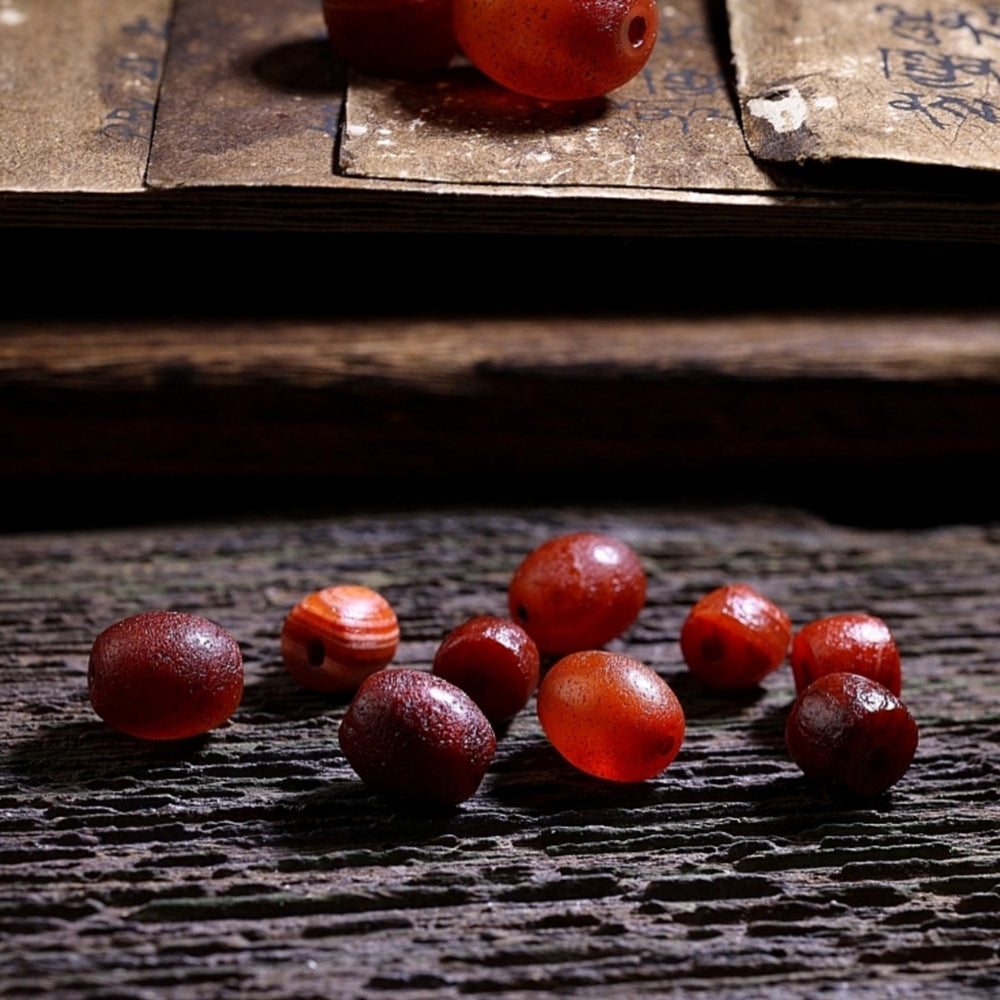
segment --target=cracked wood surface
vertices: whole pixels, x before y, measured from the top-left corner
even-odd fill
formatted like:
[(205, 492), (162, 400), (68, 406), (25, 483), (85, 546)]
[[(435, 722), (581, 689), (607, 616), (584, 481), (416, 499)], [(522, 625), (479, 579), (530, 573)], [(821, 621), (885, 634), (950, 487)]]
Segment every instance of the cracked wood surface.
[[(2, 542), (0, 621), (5, 699), (0, 714), (0, 975), (5, 995), (91, 1000), (116, 997), (235, 998), (534, 996), (742, 996), (980, 997), (1000, 989), (997, 768), (1000, 764), (1000, 639), (996, 627), (1000, 542), (996, 527), (970, 525), (911, 531), (846, 529), (787, 509), (538, 509), (515, 511), (436, 511), (6, 536)], [(281, 667), (277, 639), (283, 617), (303, 592), (347, 578), (379, 588), (398, 608), (403, 638), (396, 664), (427, 667), (445, 630), (471, 613), (502, 611), (508, 576), (525, 551), (555, 533), (581, 527), (610, 531), (634, 545), (650, 573), (649, 600), (637, 624), (615, 645), (645, 659), (675, 687), (688, 715), (688, 734), (677, 760), (662, 776), (639, 785), (602, 784), (568, 768), (545, 742), (530, 705), (500, 736), (498, 755), (477, 795), (455, 810), (436, 810), (385, 799), (363, 787), (339, 753), (335, 730), (346, 703), (297, 690)], [(921, 725), (913, 768), (890, 793), (868, 803), (808, 784), (786, 757), (781, 731), (793, 688), (787, 665), (744, 698), (712, 696), (694, 686), (680, 662), (676, 639), (686, 610), (708, 588), (735, 578), (755, 583), (787, 609), (796, 625), (832, 611), (862, 608), (885, 617), (897, 634), (904, 660), (904, 696)], [(204, 738), (174, 745), (145, 745), (110, 732), (92, 713), (86, 699), (86, 660), (96, 633), (122, 616), (153, 606), (195, 611), (219, 621), (241, 641), (248, 671), (244, 702), (230, 723)]]

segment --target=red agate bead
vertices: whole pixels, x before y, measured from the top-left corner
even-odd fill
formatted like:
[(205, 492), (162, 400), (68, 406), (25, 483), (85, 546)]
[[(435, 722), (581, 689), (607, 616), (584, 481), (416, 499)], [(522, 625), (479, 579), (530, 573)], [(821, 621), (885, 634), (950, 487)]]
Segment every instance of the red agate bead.
[(323, 12), (330, 45), (334, 54), (356, 67), (372, 73), (390, 75), (410, 75), (444, 68), (458, 51), (453, 28), (451, 0), (323, 0)]
[(536, 548), (518, 566), (509, 585), (508, 600), (511, 617), (532, 637), (543, 655), (557, 656), (602, 646), (623, 633), (637, 618), (645, 602), (647, 579), (641, 561), (633, 549), (622, 540), (600, 533), (578, 532), (553, 538)]
[(511, 620), (491, 615), (479, 615), (471, 618), (448, 633), (435, 653), (433, 672), (458, 686), (471, 696), (492, 723), (508, 721), (525, 706), (539, 683), (540, 657), (536, 644), (521, 627)]
[(436, 674), (414, 669), (390, 668), (371, 675), (360, 685), (339, 727), (339, 744), (349, 764), (365, 783), (382, 792), (454, 806), (470, 797), (478, 788), (496, 750), (496, 738), (489, 720), (465, 692)]
[(800, 694), (817, 678), (830, 672), (850, 672), (863, 675), (881, 684), (898, 696), (901, 690), (901, 662), (898, 647), (888, 625), (876, 616), (860, 613), (846, 613), (815, 620), (802, 627), (793, 638), (790, 660), (797, 690)]
[(150, 740), (179, 740), (203, 734), (227, 722), (241, 702), (244, 682), (242, 655), (237, 641), (221, 626), (199, 615), (172, 611), (150, 611), (131, 616), (112, 625), (99, 634), (92, 646), (88, 667), (88, 694), (95, 713), (111, 727), (132, 736)]
[(786, 722), (786, 743), (790, 756), (806, 776), (815, 780), (839, 785), (858, 795), (871, 796), (878, 795), (896, 783), (910, 767), (918, 742), (917, 724), (905, 704), (886, 687), (860, 674), (837, 672), (820, 676), (795, 700)]
[(655, 671), (631, 656), (599, 650), (574, 652), (555, 663), (542, 679), (537, 698), (537, 715), (550, 743), (571, 764), (594, 777), (623, 782), (638, 782), (655, 776), (665, 770), (678, 753), (685, 733), (685, 714), (674, 692)]
[(690, 611), (681, 629), (680, 644), (683, 657), (691, 672), (706, 686), (721, 691), (751, 688), (780, 666), (788, 652), (792, 634), (791, 622), (787, 614), (772, 601), (749, 585), (738, 583), (717, 588), (700, 599)]
[(400, 634), (397, 616), (388, 601), (378, 592), (361, 585), (339, 585), (315, 591), (297, 604), (286, 617), (281, 634), (281, 647), (284, 665), (292, 677), (305, 687), (320, 692), (354, 691), (364, 678), (390, 663), (398, 649)]
[(621, 86), (640, 73), (653, 51), (658, 29), (658, 7), (654, 0), (454, 0), (454, 25), (459, 44), (470, 61), (489, 78), (515, 92), (544, 101), (576, 101), (599, 97)]

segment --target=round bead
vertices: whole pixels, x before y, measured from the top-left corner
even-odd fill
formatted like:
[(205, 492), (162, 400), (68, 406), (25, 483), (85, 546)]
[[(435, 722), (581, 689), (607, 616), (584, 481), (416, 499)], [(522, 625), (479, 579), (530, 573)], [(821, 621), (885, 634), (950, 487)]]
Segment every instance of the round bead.
[(908, 769), (919, 741), (917, 725), (907, 707), (887, 688), (864, 676), (838, 671), (819, 677), (795, 700), (786, 722), (786, 744), (791, 758), (808, 778), (839, 785), (856, 794), (866, 796), (878, 795), (896, 783)]
[(458, 51), (453, 29), (451, 0), (323, 0), (323, 13), (330, 44), (334, 54), (360, 69), (377, 74), (408, 75), (444, 68)]
[(285, 619), (281, 635), (281, 648), (284, 664), (290, 675), (306, 688), (321, 692), (353, 692), (367, 676), (391, 662), (398, 648), (400, 635), (397, 617), (389, 602), (376, 591), (357, 585), (340, 585), (319, 590), (307, 596), (294, 607)]
[(442, 642), (434, 657), (433, 672), (458, 686), (470, 695), (492, 723), (506, 722), (524, 708), (539, 682), (540, 657), (536, 644), (524, 630), (511, 620), (491, 615), (482, 615), (471, 618), (451, 631)]
[(831, 672), (848, 672), (861, 674), (881, 684), (898, 696), (901, 690), (901, 663), (899, 651), (890, 629), (881, 618), (861, 613), (846, 613), (815, 620), (802, 627), (793, 639), (790, 660), (797, 691), (800, 695), (816, 678)]
[(415, 669), (389, 668), (369, 676), (358, 689), (339, 727), (339, 744), (349, 764), (366, 784), (382, 792), (454, 806), (476, 792), (496, 750), (496, 738), (491, 724), (470, 697), (459, 688), (435, 674)]
[(792, 632), (791, 620), (783, 610), (755, 589), (745, 584), (731, 584), (713, 590), (694, 605), (682, 626), (680, 640), (682, 656), (694, 676), (707, 687), (721, 691), (741, 690), (753, 687), (781, 665), (788, 653)]
[(554, 747), (570, 764), (596, 777), (623, 782), (638, 782), (659, 774), (673, 761), (681, 746), (685, 730), (685, 715), (675, 693), (655, 671), (636, 659), (623, 654), (594, 650), (573, 653), (557, 662), (545, 675), (538, 690), (537, 709), (540, 724)]
[(578, 532), (550, 539), (531, 552), (516, 569), (508, 589), (508, 603), (511, 616), (533, 638), (543, 656), (560, 656), (577, 651), (599, 648), (620, 635), (633, 624), (645, 603), (646, 575), (639, 557), (631, 547), (619, 539), (598, 533)]
[(179, 740), (206, 733), (227, 721), (241, 703), (244, 680), (242, 655), (237, 641), (219, 625), (198, 615), (171, 611), (154, 611), (137, 614), (112, 625), (99, 634), (92, 646), (88, 668), (88, 694), (95, 713), (111, 727), (132, 736), (150, 740)]

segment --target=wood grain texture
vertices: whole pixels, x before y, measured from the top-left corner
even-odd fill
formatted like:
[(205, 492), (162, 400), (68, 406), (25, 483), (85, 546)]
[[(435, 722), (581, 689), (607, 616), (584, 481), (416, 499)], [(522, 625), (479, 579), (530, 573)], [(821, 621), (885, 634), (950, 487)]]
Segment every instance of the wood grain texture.
[[(1000, 534), (991, 526), (942, 527), (920, 532), (848, 530), (787, 510), (541, 509), (436, 512), (5, 536), (0, 577), (3, 701), (0, 711), (0, 976), (6, 995), (91, 1000), (122, 997), (219, 998), (578, 996), (986, 997), (1000, 989), (997, 771), (1000, 763), (1000, 643), (997, 628)], [(636, 546), (650, 574), (649, 601), (637, 625), (615, 645), (644, 658), (673, 684), (688, 714), (688, 734), (678, 760), (661, 777), (637, 786), (605, 784), (571, 771), (546, 744), (530, 707), (500, 734), (499, 753), (480, 791), (461, 808), (441, 811), (384, 799), (363, 787), (339, 753), (335, 731), (345, 703), (297, 690), (280, 665), (277, 640), (283, 616), (303, 592), (348, 577), (380, 589), (396, 606), (404, 633), (397, 664), (427, 668), (443, 632), (468, 614), (503, 610), (506, 582), (523, 553), (549, 535), (583, 526), (613, 532)], [(904, 696), (918, 719), (922, 736), (913, 768), (890, 793), (871, 802), (854, 801), (803, 780), (784, 752), (781, 730), (793, 687), (786, 667), (748, 697), (713, 697), (693, 686), (680, 661), (676, 638), (688, 606), (709, 587), (737, 577), (759, 585), (800, 623), (835, 610), (863, 607), (891, 623), (904, 655)], [(202, 739), (178, 745), (143, 745), (106, 730), (86, 704), (86, 662), (92, 638), (115, 619), (142, 609), (167, 606), (209, 615), (239, 638), (248, 667), (245, 700), (230, 724)]]
[[(199, 498), (226, 495), (311, 503), (398, 492), (402, 476), (408, 492), (522, 497), (533, 494), (544, 478), (566, 493), (643, 496), (723, 496), (743, 488), (750, 497), (822, 496), (828, 505), (847, 503), (863, 516), (877, 505), (906, 511), (935, 504), (990, 506), (990, 472), (1000, 461), (1000, 328), (995, 313), (945, 310), (935, 314), (759, 314), (732, 316), (554, 316), (301, 319), (93, 319), (0, 323), (0, 419), (14, 431), (0, 444), (0, 480), (8, 483), (14, 519), (97, 493), (124, 520), (141, 492), (196, 508)], [(960, 485), (943, 497), (927, 488), (928, 478)]]

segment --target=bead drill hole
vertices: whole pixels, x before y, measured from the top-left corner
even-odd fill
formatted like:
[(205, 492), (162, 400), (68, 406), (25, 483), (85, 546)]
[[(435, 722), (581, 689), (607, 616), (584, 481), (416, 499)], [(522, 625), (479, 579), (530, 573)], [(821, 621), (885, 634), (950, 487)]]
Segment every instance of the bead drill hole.
[(632, 48), (639, 48), (644, 42), (647, 30), (647, 26), (646, 19), (640, 15), (631, 19), (627, 27), (627, 35), (628, 41)]
[(325, 659), (325, 650), (322, 640), (314, 638), (308, 641), (306, 652), (309, 664), (314, 667), (320, 667), (323, 663)]

